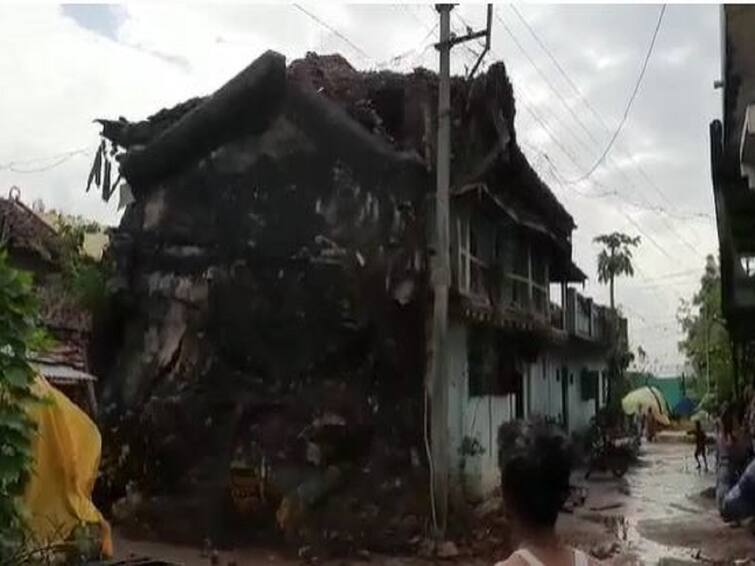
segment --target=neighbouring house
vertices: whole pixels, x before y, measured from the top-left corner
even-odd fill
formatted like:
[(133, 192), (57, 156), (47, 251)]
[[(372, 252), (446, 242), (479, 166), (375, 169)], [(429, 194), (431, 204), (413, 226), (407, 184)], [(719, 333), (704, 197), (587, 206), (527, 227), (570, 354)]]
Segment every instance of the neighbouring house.
[(755, 262), (755, 146), (755, 8), (751, 5), (721, 5), (721, 12), (723, 111), (721, 120), (714, 120), (710, 125), (712, 177), (719, 240), (723, 315), (734, 344), (735, 383), (741, 390), (741, 384), (755, 383)]
[(20, 200), (20, 191), (14, 186), (7, 198), (0, 198), (0, 245), (7, 251), (9, 263), (14, 267), (32, 273), (34, 277), (33, 283), (39, 304), (42, 324), (52, 339), (49, 349), (42, 352), (32, 352), (30, 356), (33, 364), (48, 381), (69, 396), (91, 415), (95, 416), (97, 409), (94, 387), (97, 378), (89, 372), (88, 351), (92, 328), (91, 315), (60, 291), (61, 287), (56, 284), (61, 272), (63, 245), (55, 229), (39, 215)]
[[(452, 204), (452, 258), (453, 285), (451, 298), (449, 412), (451, 472), (467, 495), (480, 497), (493, 491), (499, 484), (497, 430), (505, 421), (538, 417), (558, 422), (570, 433), (584, 432), (596, 412), (607, 403), (610, 358), (616, 346), (626, 347), (626, 320), (612, 317), (609, 309), (598, 305), (569, 285), (584, 281), (585, 276), (572, 262), (570, 245), (574, 221), (528, 165), (520, 173), (462, 187), (455, 192)], [(516, 198), (527, 191), (539, 197), (529, 204)], [(491, 183), (505, 183), (505, 190)]]
[[(118, 301), (127, 312), (122, 341), (103, 384), (107, 416), (117, 433), (105, 442), (129, 446), (129, 460), (143, 463), (133, 481), (145, 490), (173, 494), (173, 520), (156, 526), (175, 534), (211, 530), (218, 517), (192, 511), (216, 507), (239, 480), (228, 469), (248, 463), (243, 483), (257, 505), (255, 516), (299, 533), (294, 509), (310, 508), (320, 521), (347, 520), (349, 537), (388, 536), (398, 542), (419, 532), (416, 523), (396, 526), (396, 514), (427, 513), (424, 421), (427, 417), (424, 377), (431, 298), (428, 267), (432, 252), (437, 75), (420, 68), (409, 74), (356, 71), (342, 56), (310, 54), (287, 65), (282, 56), (268, 51), (210, 97), (192, 99), (140, 121), (102, 120), (102, 135), (116, 157), (129, 202), (119, 227), (110, 234)], [(569, 286), (586, 278), (571, 260), (573, 220), (529, 164), (516, 142), (513, 93), (502, 62), (471, 80), (452, 79), (452, 241), (453, 287), (450, 300), (449, 475), (477, 495), (489, 494), (496, 482), (496, 428), (505, 420), (542, 416), (562, 423), (570, 432), (584, 428), (605, 400), (610, 355), (626, 335), (626, 323)], [(341, 489), (342, 497), (327, 499), (332, 489)]]

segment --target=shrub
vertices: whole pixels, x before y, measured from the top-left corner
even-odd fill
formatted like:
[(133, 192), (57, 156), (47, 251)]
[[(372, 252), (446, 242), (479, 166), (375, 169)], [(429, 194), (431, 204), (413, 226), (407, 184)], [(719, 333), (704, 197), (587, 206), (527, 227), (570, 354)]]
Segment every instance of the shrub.
[(0, 563), (6, 563), (7, 557), (14, 553), (23, 542), (25, 533), (21, 497), (33, 465), (32, 442), (36, 427), (26, 411), (27, 404), (35, 400), (32, 388), (34, 372), (27, 359), (27, 352), (44, 338), (35, 323), (37, 308), (32, 290), (31, 275), (14, 269), (8, 264), (5, 250), (0, 249)]

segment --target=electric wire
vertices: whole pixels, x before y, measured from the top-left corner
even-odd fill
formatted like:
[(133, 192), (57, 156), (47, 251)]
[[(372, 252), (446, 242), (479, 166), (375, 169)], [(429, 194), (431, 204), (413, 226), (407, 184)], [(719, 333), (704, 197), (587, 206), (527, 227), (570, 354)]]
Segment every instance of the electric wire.
[(343, 33), (316, 15), (297, 3), (292, 4), (292, 6), (299, 11), (311, 19), (325, 29), (329, 31), (343, 41), (359, 54), (368, 60), (372, 60), (372, 58), (368, 53), (355, 43)]

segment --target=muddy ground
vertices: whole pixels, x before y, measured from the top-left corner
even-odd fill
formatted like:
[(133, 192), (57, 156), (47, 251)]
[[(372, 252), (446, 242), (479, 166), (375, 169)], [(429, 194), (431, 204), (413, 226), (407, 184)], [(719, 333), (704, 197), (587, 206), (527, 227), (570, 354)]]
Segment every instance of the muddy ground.
[[(622, 565), (732, 564), (755, 557), (755, 536), (750, 525), (728, 526), (719, 519), (710, 491), (715, 481), (714, 472), (697, 472), (690, 445), (675, 440), (672, 436), (671, 441), (644, 446), (640, 464), (619, 480), (606, 475), (594, 475), (589, 482), (582, 481), (582, 474), (575, 474), (574, 483), (585, 487), (587, 496), (583, 504), (561, 517), (559, 527), (563, 536), (573, 544), (598, 555), (608, 563)], [(196, 548), (180, 547), (152, 542), (126, 540), (116, 535), (116, 550), (121, 558), (133, 554), (144, 555), (191, 566), (204, 566), (213, 562), (199, 541)], [(255, 566), (269, 564), (291, 565), (301, 563), (297, 557), (298, 551), (284, 552), (257, 548), (218, 552), (216, 559), (217, 563)], [(331, 564), (364, 564), (415, 565), (432, 563), (418, 558), (366, 556), (350, 561), (338, 561)], [(454, 561), (466, 564), (491, 564), (499, 557), (462, 554)], [(708, 458), (713, 468), (714, 458), (712, 453)]]
[[(697, 471), (692, 446), (670, 437), (668, 441), (644, 446), (640, 464), (620, 480), (605, 476), (595, 477), (585, 484), (589, 493), (585, 504), (562, 522), (563, 533), (585, 549), (619, 542), (622, 550), (609, 560), (614, 564), (729, 564), (755, 557), (755, 538), (749, 525), (735, 527), (725, 524), (718, 515), (713, 497), (715, 456), (711, 453), (708, 457), (711, 469), (708, 473)], [(598, 532), (585, 526), (589, 523), (599, 526)]]

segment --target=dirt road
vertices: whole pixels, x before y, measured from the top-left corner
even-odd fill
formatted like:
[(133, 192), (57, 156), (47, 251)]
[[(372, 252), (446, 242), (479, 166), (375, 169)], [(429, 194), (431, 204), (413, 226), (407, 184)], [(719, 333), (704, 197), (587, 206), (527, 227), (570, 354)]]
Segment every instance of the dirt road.
[[(621, 544), (622, 551), (610, 561), (615, 564), (686, 564), (709, 563), (731, 564), (738, 560), (755, 557), (755, 537), (748, 526), (733, 527), (726, 524), (718, 516), (711, 490), (715, 483), (714, 472), (697, 472), (690, 445), (677, 442), (644, 445), (640, 464), (620, 480), (605, 476), (595, 476), (586, 485), (589, 494), (584, 505), (576, 510), (573, 516), (563, 521), (564, 532), (583, 546), (606, 544), (615, 541)], [(603, 539), (585, 526), (591, 523), (602, 528)], [(708, 460), (713, 469), (715, 459), (712, 453)]]
[[(569, 541), (589, 551), (604, 551), (614, 545), (620, 550), (605, 562), (620, 565), (732, 564), (737, 561), (755, 557), (755, 537), (748, 526), (732, 527), (722, 522), (718, 516), (713, 499), (702, 494), (715, 483), (714, 473), (697, 473), (690, 445), (679, 443), (659, 443), (644, 447), (640, 465), (630, 471), (625, 478), (617, 480), (609, 475), (594, 475), (589, 482), (575, 481), (587, 488), (587, 499), (573, 513), (563, 514), (560, 521), (560, 530)], [(120, 555), (125, 557), (132, 553), (160, 558), (189, 566), (207, 566), (211, 560), (202, 556), (199, 549), (119, 539), (117, 546)], [(256, 549), (220, 553), (218, 563), (257, 566), (270, 564), (291, 565), (298, 563), (284, 558), (276, 552)], [(369, 563), (404, 566), (430, 563), (410, 558), (372, 557)], [(477, 564), (493, 564), (482, 556)], [(356, 561), (350, 564), (368, 563)]]

